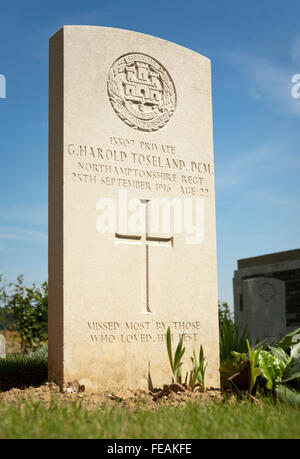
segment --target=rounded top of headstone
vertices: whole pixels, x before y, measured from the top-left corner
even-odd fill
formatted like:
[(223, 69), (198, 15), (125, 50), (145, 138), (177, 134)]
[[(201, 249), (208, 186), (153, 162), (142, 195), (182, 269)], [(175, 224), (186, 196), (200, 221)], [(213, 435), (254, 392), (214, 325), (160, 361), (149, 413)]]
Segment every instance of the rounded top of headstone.
[(195, 57), (199, 57), (206, 60), (210, 62), (210, 59), (198, 52), (186, 47), (165, 39), (159, 37), (144, 33), (126, 29), (110, 27), (101, 26), (79, 25), (64, 25), (64, 26), (51, 36), (51, 37), (64, 30), (67, 31), (86, 30), (87, 32), (100, 31), (106, 32), (114, 34), (127, 34), (128, 36), (139, 37), (142, 39), (150, 39), (155, 41), (159, 41), (166, 44), (179, 48), (188, 53), (192, 53)]
[(274, 300), (279, 295), (284, 294), (285, 288), (285, 282), (281, 280), (275, 278), (269, 277), (271, 278), (265, 277), (257, 277), (254, 278), (243, 280), (243, 285), (247, 286), (252, 289), (250, 290), (254, 293), (265, 302), (269, 302)]

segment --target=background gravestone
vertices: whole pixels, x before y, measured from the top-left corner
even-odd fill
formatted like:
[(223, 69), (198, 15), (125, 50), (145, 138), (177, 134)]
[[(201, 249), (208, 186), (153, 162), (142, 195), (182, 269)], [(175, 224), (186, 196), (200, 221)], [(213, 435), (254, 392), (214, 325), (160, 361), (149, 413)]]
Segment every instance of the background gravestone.
[(0, 334), (0, 358), (5, 358), (6, 356), (6, 340), (4, 335)]
[[(184, 371), (191, 368), (190, 356), (202, 343), (208, 364), (206, 382), (210, 386), (219, 386), (219, 356), (213, 149), (210, 61), (197, 53), (161, 39), (129, 31), (101, 27), (65, 26), (50, 39), (49, 220), (49, 377), (62, 383), (77, 380), (91, 390), (119, 387), (157, 387), (171, 380), (165, 340), (167, 326), (171, 327), (174, 348), (183, 333), (186, 349)], [(171, 227), (167, 230), (154, 232), (149, 224), (152, 217), (152, 204), (156, 198), (167, 198), (172, 212), (174, 204), (191, 204), (193, 210), (182, 219), (184, 226), (189, 217), (196, 219), (196, 205), (205, 210), (195, 230), (201, 233), (200, 241), (191, 245), (187, 227), (184, 231)], [(119, 213), (132, 211), (133, 203), (137, 205), (143, 229), (124, 228), (119, 222)], [(104, 232), (100, 230), (105, 204), (118, 207), (116, 225)]]
[(255, 278), (243, 281), (243, 291), (242, 302), (236, 321), (240, 332), (246, 326), (250, 335), (253, 345), (256, 339), (267, 339), (272, 343), (277, 342), (286, 332), (285, 290), (285, 286), (284, 282), (277, 279), (267, 278)]
[(239, 315), (240, 304), (242, 295), (242, 286), (243, 280), (252, 278), (261, 277), (273, 278), (281, 280), (285, 282), (286, 300), (286, 319), (287, 333), (292, 331), (300, 327), (300, 291), (298, 287), (300, 280), (300, 249), (292, 250), (262, 255), (238, 260), (238, 269), (234, 271), (233, 285), (234, 291), (234, 302), (235, 316)]

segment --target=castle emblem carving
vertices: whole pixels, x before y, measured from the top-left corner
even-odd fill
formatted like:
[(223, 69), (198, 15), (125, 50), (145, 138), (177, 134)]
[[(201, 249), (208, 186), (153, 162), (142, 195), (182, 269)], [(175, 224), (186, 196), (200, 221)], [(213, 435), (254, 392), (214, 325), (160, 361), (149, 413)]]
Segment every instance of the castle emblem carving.
[(131, 127), (143, 131), (155, 131), (161, 128), (168, 122), (175, 111), (176, 107), (176, 91), (172, 78), (164, 67), (155, 59), (147, 55), (140, 53), (130, 53), (120, 57), (114, 62), (110, 70), (109, 74), (107, 87), (109, 99), (114, 110), (121, 120)]

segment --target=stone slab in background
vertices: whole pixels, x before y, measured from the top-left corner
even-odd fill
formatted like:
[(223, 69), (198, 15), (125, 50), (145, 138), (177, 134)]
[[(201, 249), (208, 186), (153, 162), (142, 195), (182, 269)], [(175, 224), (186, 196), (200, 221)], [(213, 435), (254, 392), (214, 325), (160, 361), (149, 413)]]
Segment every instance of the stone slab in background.
[(275, 343), (279, 341), (282, 336), (286, 334), (285, 288), (284, 282), (277, 279), (267, 278), (254, 278), (243, 281), (243, 301), (239, 315), (239, 321), (238, 323), (240, 331), (246, 325), (253, 345), (256, 340), (266, 339), (271, 343)]

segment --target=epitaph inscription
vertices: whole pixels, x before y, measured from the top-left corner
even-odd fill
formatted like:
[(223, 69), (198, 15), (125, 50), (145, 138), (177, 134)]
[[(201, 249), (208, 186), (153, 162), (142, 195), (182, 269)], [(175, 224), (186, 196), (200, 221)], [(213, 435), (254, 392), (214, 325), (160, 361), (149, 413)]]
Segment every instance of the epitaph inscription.
[(156, 59), (141, 53), (130, 53), (121, 57), (114, 62), (110, 70), (107, 87), (110, 101), (113, 108), (121, 120), (131, 127), (143, 131), (155, 131), (161, 128), (167, 123), (174, 112), (176, 107), (176, 93), (174, 84), (171, 77), (167, 71)]
[(108, 321), (104, 322), (96, 321), (87, 321), (87, 331), (89, 334), (91, 342), (95, 344), (103, 344), (107, 345), (115, 343), (121, 343), (132, 344), (139, 343), (141, 344), (145, 343), (154, 345), (158, 343), (166, 343), (166, 332), (168, 327), (170, 327), (172, 341), (177, 342), (182, 338), (185, 343), (197, 343), (199, 333), (201, 329), (201, 320), (185, 321), (155, 321), (146, 319), (143, 321)]

